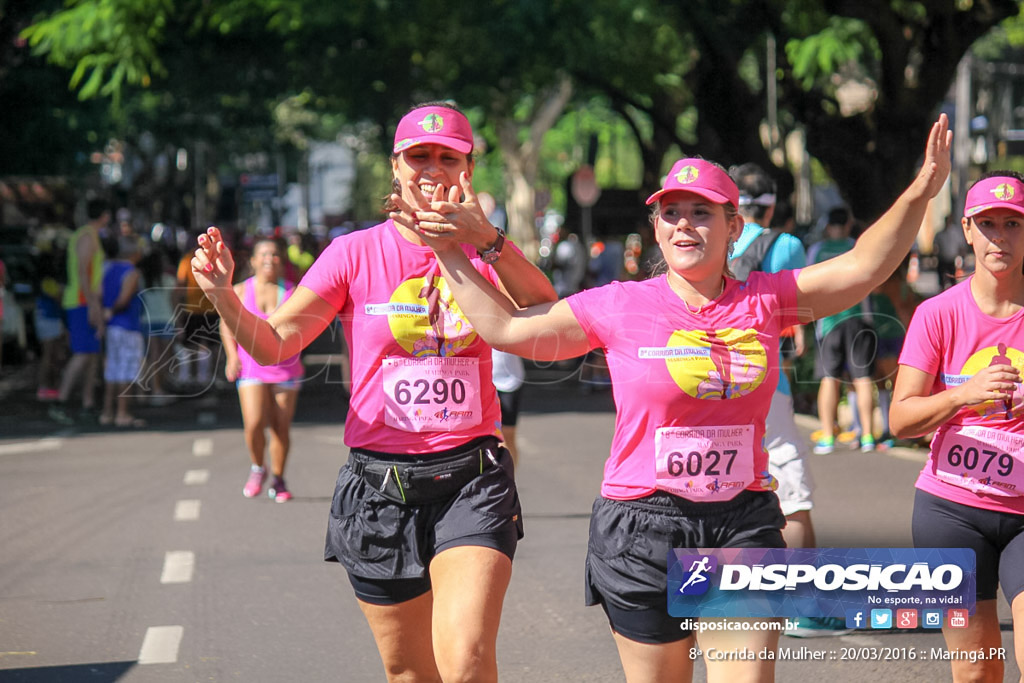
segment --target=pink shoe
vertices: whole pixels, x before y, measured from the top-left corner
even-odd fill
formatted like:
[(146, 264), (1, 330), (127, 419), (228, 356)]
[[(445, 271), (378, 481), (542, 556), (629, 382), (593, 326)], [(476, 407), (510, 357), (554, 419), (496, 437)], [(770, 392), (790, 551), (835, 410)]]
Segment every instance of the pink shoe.
[(39, 388), (36, 395), (38, 401), (55, 401), (59, 399), (60, 395), (59, 390), (50, 388)]
[(268, 487), (268, 496), (276, 502), (281, 503), (286, 502), (292, 499), (292, 495), (288, 490), (282, 477), (275, 477), (269, 489)]
[(246, 483), (243, 489), (243, 495), (248, 498), (256, 497), (261, 492), (263, 484), (267, 477), (266, 469), (253, 465)]

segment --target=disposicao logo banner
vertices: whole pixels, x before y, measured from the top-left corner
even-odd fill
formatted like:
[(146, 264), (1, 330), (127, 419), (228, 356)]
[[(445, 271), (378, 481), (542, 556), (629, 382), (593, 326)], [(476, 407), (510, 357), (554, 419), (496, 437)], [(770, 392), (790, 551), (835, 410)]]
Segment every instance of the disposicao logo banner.
[(817, 548), (810, 549), (674, 549), (669, 553), (667, 587), (668, 611), (672, 617), (845, 617), (849, 610), (908, 608), (965, 609), (973, 615), (976, 599), (976, 558), (971, 549), (889, 548)]

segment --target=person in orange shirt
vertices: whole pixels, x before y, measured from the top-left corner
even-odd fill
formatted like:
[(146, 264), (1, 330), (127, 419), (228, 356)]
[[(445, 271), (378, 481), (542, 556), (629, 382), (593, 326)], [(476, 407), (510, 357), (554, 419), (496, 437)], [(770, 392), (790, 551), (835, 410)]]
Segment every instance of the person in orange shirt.
[(178, 289), (176, 293), (177, 324), (179, 328), (178, 342), (183, 349), (177, 368), (176, 383), (187, 389), (197, 389), (199, 394), (212, 384), (214, 360), (220, 348), (219, 318), (212, 304), (198, 285), (191, 268), (192, 253), (186, 253), (179, 262), (177, 272)]

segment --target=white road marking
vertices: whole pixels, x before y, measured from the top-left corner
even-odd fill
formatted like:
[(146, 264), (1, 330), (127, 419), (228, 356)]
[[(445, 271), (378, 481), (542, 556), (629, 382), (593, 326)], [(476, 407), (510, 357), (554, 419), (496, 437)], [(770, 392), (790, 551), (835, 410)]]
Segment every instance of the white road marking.
[(212, 439), (206, 438), (202, 438), (194, 440), (192, 451), (194, 456), (202, 457), (211, 455), (213, 451), (213, 444)]
[(62, 439), (49, 437), (29, 442), (20, 442), (0, 445), (0, 455), (10, 455), (59, 449), (63, 443)]
[(193, 575), (195, 560), (194, 552), (188, 551), (170, 551), (165, 554), (165, 560), (160, 581), (162, 584), (177, 583), (187, 583), (191, 581)]
[(186, 485), (200, 485), (205, 484), (208, 482), (210, 475), (210, 471), (205, 469), (186, 470), (183, 483)]
[(167, 663), (176, 663), (180, 644), (183, 634), (183, 627), (179, 625), (172, 626), (160, 626), (148, 628), (137, 660), (140, 665)]
[(196, 499), (187, 499), (177, 501), (174, 514), (174, 521), (197, 521), (200, 513), (201, 501)]

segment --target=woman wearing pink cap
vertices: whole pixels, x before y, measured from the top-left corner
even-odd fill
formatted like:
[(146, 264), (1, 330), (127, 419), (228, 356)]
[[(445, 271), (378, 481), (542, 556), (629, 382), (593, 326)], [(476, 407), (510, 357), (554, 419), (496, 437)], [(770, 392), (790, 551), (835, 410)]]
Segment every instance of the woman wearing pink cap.
[[(945, 620), (943, 631), (949, 650), (975, 651), (1001, 647), (1000, 623), (997, 614), (997, 589), (1000, 585), (1012, 611), (1017, 664), (1024, 671), (1024, 523), (1024, 390), (1021, 385), (1024, 353), (1024, 178), (1016, 172), (997, 171), (976, 182), (967, 193), (962, 229), (975, 254), (975, 272), (968, 279), (921, 304), (914, 313), (901, 354), (890, 415), (891, 430), (899, 437), (918, 437), (934, 431), (929, 458), (916, 483), (913, 528), (915, 546), (969, 548), (975, 550), (977, 574), (977, 607), (965, 626)], [(1003, 660), (994, 658), (951, 659), (954, 681), (1002, 681)]]
[(555, 300), (550, 282), (487, 220), (471, 187), (473, 136), (467, 117), (447, 103), (430, 103), (415, 107), (400, 120), (394, 139), (392, 167), (398, 204), (428, 207), (419, 220), (389, 201), (390, 220), (334, 240), (308, 271), (291, 297), (265, 321), (247, 310), (231, 287), (233, 260), (215, 227), (202, 236), (191, 266), (239, 345), (262, 365), (295, 355), (340, 314), (352, 364), (352, 392), (343, 435), (351, 453), (337, 480), (327, 531), (325, 559), (343, 564), (374, 635), (389, 681), (497, 681), (496, 638), (515, 548), (524, 531), (508, 450), (500, 448), (500, 406), (491, 378), (491, 350), (460, 311), (431, 248), (425, 245), (414, 228), (443, 224), (480, 277), (513, 308)]
[[(586, 573), (587, 603), (602, 605), (608, 617), (628, 682), (688, 681), (692, 676), (693, 635), (666, 613), (667, 557), (672, 548), (745, 547), (784, 547), (780, 530), (784, 523), (763, 447), (765, 421), (778, 373), (779, 332), (789, 326), (842, 310), (863, 298), (894, 270), (911, 246), (929, 199), (938, 191), (948, 173), (950, 138), (944, 115), (931, 129), (923, 169), (909, 187), (847, 255), (797, 271), (752, 274), (745, 284), (730, 278), (726, 266), (729, 249), (742, 230), (737, 187), (721, 167), (698, 158), (676, 161), (662, 188), (649, 197), (656, 238), (667, 264), (667, 274), (640, 282), (617, 282), (570, 296), (564, 300), (518, 310), (492, 289), (439, 222), (424, 198), (401, 208), (413, 214), (437, 255), (459, 303), (484, 339), (503, 351), (547, 361), (579, 356), (594, 348), (605, 348), (612, 377), (617, 411), (615, 432), (601, 490), (593, 509)], [(778, 632), (721, 630), (702, 633), (701, 647), (729, 651), (776, 646)], [(770, 680), (774, 673), (772, 660), (706, 662), (712, 680)]]

